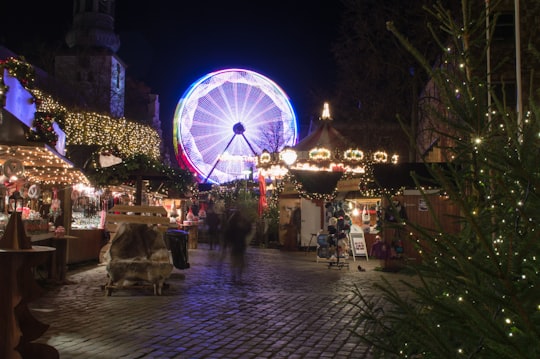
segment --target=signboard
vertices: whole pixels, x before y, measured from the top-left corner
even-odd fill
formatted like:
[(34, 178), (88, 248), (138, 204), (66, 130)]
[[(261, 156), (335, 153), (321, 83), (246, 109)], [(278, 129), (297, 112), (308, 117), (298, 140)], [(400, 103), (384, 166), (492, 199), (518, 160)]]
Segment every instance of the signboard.
[(365, 256), (367, 260), (368, 258), (368, 254), (364, 234), (363, 232), (351, 232), (350, 235), (351, 240), (352, 244), (353, 255), (354, 257), (359, 256)]

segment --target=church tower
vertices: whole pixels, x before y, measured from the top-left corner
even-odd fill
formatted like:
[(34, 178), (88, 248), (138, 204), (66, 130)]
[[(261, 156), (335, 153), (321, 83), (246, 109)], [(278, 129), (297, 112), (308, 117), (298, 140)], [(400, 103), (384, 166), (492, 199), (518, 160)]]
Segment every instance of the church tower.
[(65, 38), (69, 50), (64, 54), (56, 56), (55, 63), (55, 77), (69, 84), (80, 93), (88, 110), (92, 110), (118, 117), (124, 117), (125, 85), (125, 65), (116, 54), (120, 46), (119, 36), (114, 32), (114, 22), (115, 0), (73, 0), (73, 23)]

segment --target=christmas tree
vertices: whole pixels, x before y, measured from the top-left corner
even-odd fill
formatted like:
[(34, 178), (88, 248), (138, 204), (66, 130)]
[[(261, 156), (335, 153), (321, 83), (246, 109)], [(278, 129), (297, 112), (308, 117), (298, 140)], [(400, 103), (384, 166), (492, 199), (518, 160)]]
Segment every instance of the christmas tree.
[[(424, 228), (402, 219), (422, 255), (422, 263), (409, 265), (415, 274), (402, 283), (407, 289), (401, 290), (385, 281), (374, 285), (382, 292), (382, 298), (365, 295), (359, 287), (355, 303), (359, 311), (356, 333), (371, 346), (376, 358), (540, 358), (540, 236), (537, 229), (540, 212), (540, 113), (532, 86), (520, 112), (508, 104), (509, 91), (499, 91), (490, 81), (489, 75), (496, 69), (486, 70), (494, 42), (490, 40), (495, 31), (497, 15), (486, 3), (472, 6), (464, 0), (461, 14), (456, 16), (439, 5), (428, 9), (437, 25), (446, 31), (448, 38), (437, 38), (441, 48), (441, 58), (437, 66), (430, 65), (390, 23), (387, 28), (418, 60), (429, 73), (437, 95), (437, 103), (429, 112), (434, 126), (430, 130), (439, 137), (439, 149), (444, 155), (448, 166), (429, 167), (442, 192), (459, 207), (459, 215), (452, 218), (461, 227), (457, 233), (447, 233), (442, 228), (442, 218), (434, 218), (433, 228)], [(525, 49), (530, 55), (536, 52), (530, 47)], [(504, 59), (499, 57), (496, 62), (500, 67)]]

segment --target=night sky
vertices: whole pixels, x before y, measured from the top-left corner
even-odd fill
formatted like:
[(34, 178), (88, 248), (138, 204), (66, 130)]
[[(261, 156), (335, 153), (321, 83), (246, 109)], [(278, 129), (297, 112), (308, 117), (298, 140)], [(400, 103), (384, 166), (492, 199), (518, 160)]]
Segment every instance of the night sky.
[[(332, 43), (337, 38), (342, 7), (340, 0), (322, 0), (315, 2), (307, 0), (266, 1), (246, 0), (171, 1), (159, 0), (149, 1), (117, 0), (115, 30), (120, 35), (121, 47), (118, 54), (128, 67), (128, 74), (145, 83), (160, 96), (161, 108), (161, 120), (165, 128), (172, 128), (172, 118), (178, 100), (193, 82), (210, 72), (229, 67), (245, 68), (261, 73), (276, 82), (289, 96), (298, 117), (301, 132), (305, 132), (309, 119), (320, 115), (324, 103), (314, 103), (312, 93), (323, 95), (332, 93), (336, 76), (336, 69), (331, 50)], [(30, 4), (13, 0), (2, 4), (2, 19), (0, 23), (0, 43), (16, 52), (21, 44), (40, 42), (53, 44), (61, 42), (72, 21), (72, 0), (30, 2)]]

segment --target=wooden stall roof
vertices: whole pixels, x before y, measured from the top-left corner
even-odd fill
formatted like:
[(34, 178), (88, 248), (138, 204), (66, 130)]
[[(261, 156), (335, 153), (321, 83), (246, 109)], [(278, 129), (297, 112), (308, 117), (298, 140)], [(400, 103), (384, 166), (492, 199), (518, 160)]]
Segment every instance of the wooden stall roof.
[(26, 126), (7, 111), (2, 110), (2, 121), (0, 125), (0, 164), (4, 164), (7, 160), (14, 159), (20, 160), (24, 167), (26, 178), (32, 182), (46, 184), (58, 184), (69, 185), (77, 183), (89, 184), (89, 181), (82, 171), (73, 165), (73, 163), (59, 153), (52, 147), (42, 142), (36, 142), (27, 140), (25, 134), (29, 130)]
[(24, 168), (25, 177), (31, 182), (46, 184), (58, 184), (71, 185), (77, 183), (82, 183), (88, 185), (90, 182), (81, 170), (73, 166), (71, 162), (60, 155), (52, 148), (42, 143), (37, 143), (33, 146), (25, 145), (0, 145), (0, 164), (4, 165), (5, 162), (12, 159), (16, 159), (21, 161)]

